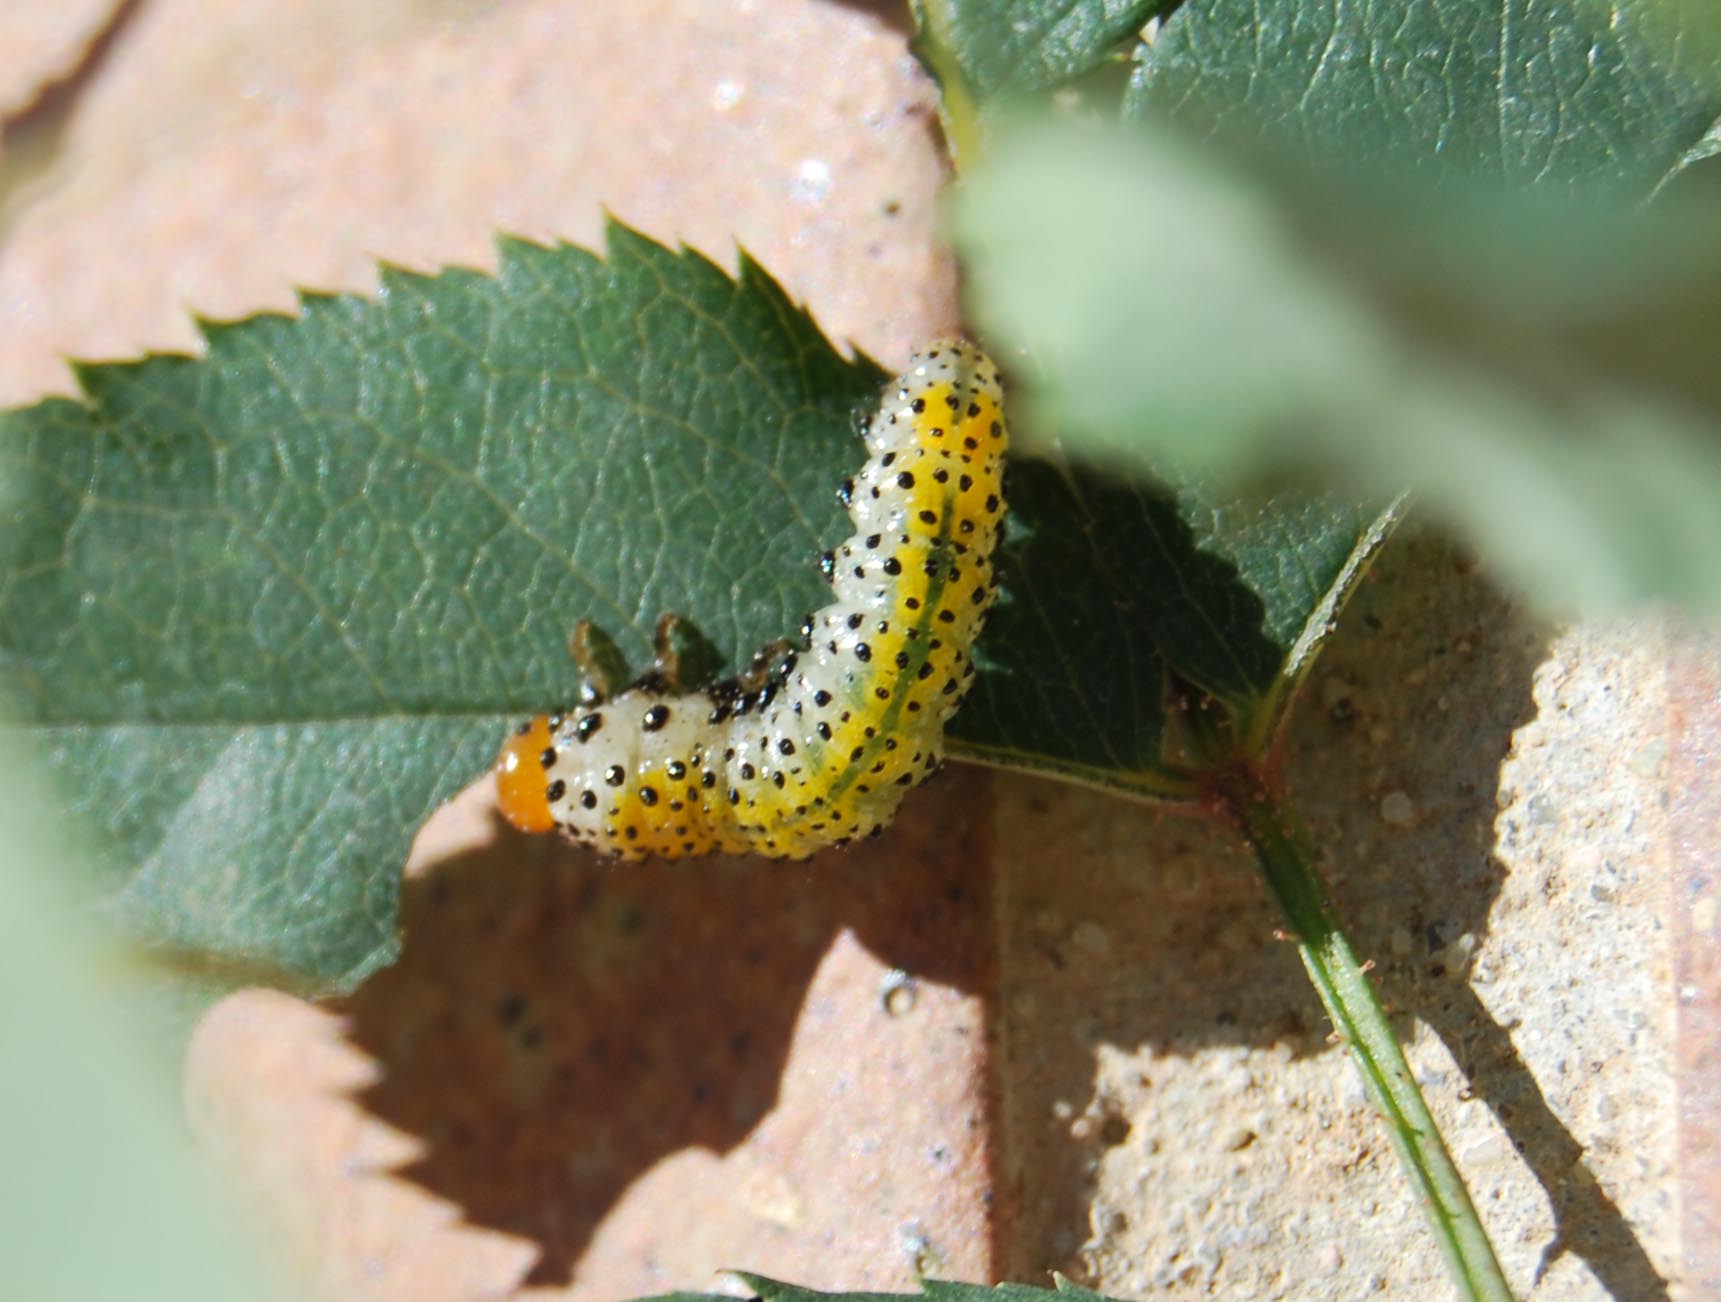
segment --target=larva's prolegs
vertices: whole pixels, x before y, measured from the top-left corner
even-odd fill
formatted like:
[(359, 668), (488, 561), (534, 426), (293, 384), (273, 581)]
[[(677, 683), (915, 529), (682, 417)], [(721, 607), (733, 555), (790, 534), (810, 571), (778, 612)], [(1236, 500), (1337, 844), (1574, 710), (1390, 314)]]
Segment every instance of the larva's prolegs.
[(505, 746), (497, 768), (502, 810), (517, 826), (535, 831), (558, 827), (574, 839), (626, 858), (748, 851), (795, 859), (883, 826), (907, 791), (941, 763), (943, 726), (973, 679), (968, 654), (996, 590), (991, 561), (1003, 520), (1002, 475), (1007, 442), (997, 370), (982, 352), (963, 340), (931, 343), (889, 387), (865, 430), (869, 460), (842, 488), (856, 531), (822, 560), (833, 600), (807, 619), (805, 646), (772, 643), (742, 674), (693, 693), (679, 692), (661, 621), (656, 670), (614, 698), (570, 714), (535, 718)]

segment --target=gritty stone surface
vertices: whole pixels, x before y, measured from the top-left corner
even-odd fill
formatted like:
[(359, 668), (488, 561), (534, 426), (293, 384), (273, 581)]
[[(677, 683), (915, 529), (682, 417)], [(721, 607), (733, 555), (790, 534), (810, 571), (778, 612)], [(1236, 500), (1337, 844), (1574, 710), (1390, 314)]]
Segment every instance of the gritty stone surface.
[(1668, 775), (1670, 841), (1673, 863), (1670, 917), (1675, 956), (1680, 1129), (1682, 1262), (1689, 1297), (1721, 1297), (1721, 929), (1717, 925), (1721, 901), (1721, 657), (1716, 628), (1683, 627), (1675, 631), (1671, 661)]
[(911, 798), (889, 835), (803, 866), (725, 859), (617, 867), (553, 840), (498, 833), (490, 790), (476, 787), (428, 823), (408, 868), (402, 960), (327, 1012), (267, 991), (245, 991), (221, 1003), (198, 1028), (187, 1067), (189, 1110), (203, 1145), (291, 1251), (313, 1296), (430, 1302), (479, 1296), (610, 1299), (714, 1287), (734, 1264), (821, 1287), (906, 1288), (921, 1271), (978, 1279), (992, 1273), (984, 1003), (991, 981), (984, 777), (970, 772)]
[(130, 357), (142, 350), (197, 350), (190, 313), (222, 318), (295, 307), (293, 288), (372, 290), (379, 257), (426, 271), (451, 263), (492, 267), (494, 232), (596, 243), (605, 210), (667, 242), (682, 240), (733, 268), (738, 244), (759, 256), (792, 294), (812, 305), (826, 331), (892, 363), (955, 321), (952, 267), (930, 240), (944, 167), (935, 145), (933, 87), (907, 54), (904, 33), (859, 8), (833, 4), (757, 3), (741, 11), (678, 0), (603, 6), (560, 3), (483, 4), (272, 0), (218, 7), (201, 0), (151, 0), (134, 14), (101, 78), (87, 88), (50, 184), (13, 215), (0, 271), (0, 406), (73, 387), (62, 359)]
[[(1413, 1065), (1519, 1290), (1531, 1298), (1657, 1298), (1675, 1268), (1671, 1048), (1660, 777), (1649, 763), (1665, 706), (1663, 646), (1652, 628), (1584, 626), (1555, 635), (1537, 626), (1436, 540), (1412, 536), (1393, 543), (1345, 616), (1287, 741), (1291, 788), (1308, 816), (1339, 911), (1397, 1012)], [(1449, 1284), (1354, 1070), (1339, 1047), (1237, 839), (1213, 825), (1011, 778), (998, 784), (1001, 1123), (1008, 1274), (1031, 1281), (1056, 1267), (1115, 1295), (1322, 1299), (1443, 1297)], [(1078, 938), (1097, 927), (1107, 938), (1103, 962)]]
[(54, 0), (53, 4), (32, 0), (15, 0), (0, 6), (0, 84), (0, 122), (29, 109), (37, 101), (44, 89), (67, 75), (118, 4), (120, 0)]

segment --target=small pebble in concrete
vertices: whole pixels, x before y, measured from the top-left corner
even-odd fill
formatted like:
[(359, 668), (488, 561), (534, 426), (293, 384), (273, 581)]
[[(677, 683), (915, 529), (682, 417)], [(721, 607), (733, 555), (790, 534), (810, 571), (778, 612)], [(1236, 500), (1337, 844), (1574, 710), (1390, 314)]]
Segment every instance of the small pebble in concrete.
[(1400, 789), (1389, 793), (1380, 802), (1380, 813), (1383, 821), (1394, 826), (1408, 826), (1415, 818), (1415, 807), (1409, 796)]
[(880, 1004), (886, 1014), (892, 1017), (904, 1017), (914, 1009), (918, 994), (917, 983), (913, 977), (900, 969), (891, 969), (880, 982)]

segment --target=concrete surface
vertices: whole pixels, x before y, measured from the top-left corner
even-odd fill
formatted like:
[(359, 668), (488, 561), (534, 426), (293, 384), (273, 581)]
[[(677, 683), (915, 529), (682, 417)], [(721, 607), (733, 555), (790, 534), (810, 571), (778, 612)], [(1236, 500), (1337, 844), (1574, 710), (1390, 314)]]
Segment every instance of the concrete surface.
[[(674, 1286), (718, 1287), (717, 1267), (742, 1264), (822, 1286), (904, 1286), (916, 1272), (1043, 1281), (1052, 1267), (1125, 1297), (1442, 1297), (1441, 1270), (1347, 1060), (1335, 1047), (1263, 892), (1225, 829), (1025, 778), (964, 773), (917, 792), (900, 827), (873, 848), (804, 870), (731, 863), (613, 874), (547, 844), (498, 839), (480, 790), (437, 815), (414, 850), (403, 963), (333, 1011), (258, 991), (233, 996), (199, 1028), (187, 1071), (191, 1117), (209, 1152), (301, 1257), (305, 1292), (340, 1298), (615, 1297)], [(729, 265), (740, 240), (839, 336), (890, 362), (955, 320), (954, 270), (932, 241), (941, 164), (929, 85), (909, 58), (896, 5), (780, 0), (728, 4), (281, 0), (137, 0), (100, 63), (51, 120), (28, 114), (3, 144), (36, 152), (26, 183), (0, 189), (0, 403), (70, 389), (62, 359), (196, 346), (188, 311), (223, 317), (291, 305), (291, 286), (366, 289), (378, 256), (420, 267), (489, 262), (492, 229), (590, 241), (605, 207), (661, 239), (686, 239)], [(1668, 826), (1670, 782), (1715, 781), (1693, 732), (1721, 711), (1702, 653), (1688, 650), (1676, 709), (1659, 625), (1538, 628), (1447, 545), (1414, 535), (1389, 547), (1315, 674), (1288, 745), (1339, 906), (1402, 1018), (1414, 1061), (1519, 1287), (1538, 1298), (1658, 1298), (1681, 1273), (1680, 1142), (1708, 1144), (1691, 1075), (1679, 1088), (1674, 975), (1703, 995), (1699, 944), (1714, 945), (1713, 870), (1699, 829)], [(0, 68), (0, 105), (24, 105), (99, 27), (105, 6), (65, 6), (59, 46)], [(1682, 836), (1696, 882), (1670, 898), (1669, 847)], [(0, 38), (38, 21), (34, 0), (3, 0)], [(1704, 1225), (1714, 1194), (1685, 1204), (1685, 1224)]]

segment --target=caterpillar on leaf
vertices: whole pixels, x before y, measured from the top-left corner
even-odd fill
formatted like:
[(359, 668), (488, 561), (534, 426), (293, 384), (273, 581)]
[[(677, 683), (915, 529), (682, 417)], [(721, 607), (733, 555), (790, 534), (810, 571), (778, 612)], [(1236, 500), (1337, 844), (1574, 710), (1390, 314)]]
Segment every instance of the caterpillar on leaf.
[(533, 718), (506, 742), (496, 765), (500, 808), (513, 825), (531, 833), (555, 830), (604, 853), (628, 859), (742, 852), (795, 860), (876, 830), (890, 822), (905, 793), (941, 763), (943, 729), (974, 678), (969, 652), (997, 590), (992, 559), (1003, 521), (1002, 480), (1007, 439), (998, 369), (975, 345), (946, 338), (927, 345), (890, 386), (864, 429), (869, 460), (841, 490), (856, 531), (820, 562), (832, 586), (831, 602), (804, 621), (802, 646), (779, 642), (761, 650), (745, 673), (695, 691), (682, 691), (673, 646), (674, 616), (659, 622), (655, 668), (617, 695), (583, 625), (574, 642), (588, 680), (583, 708)]

